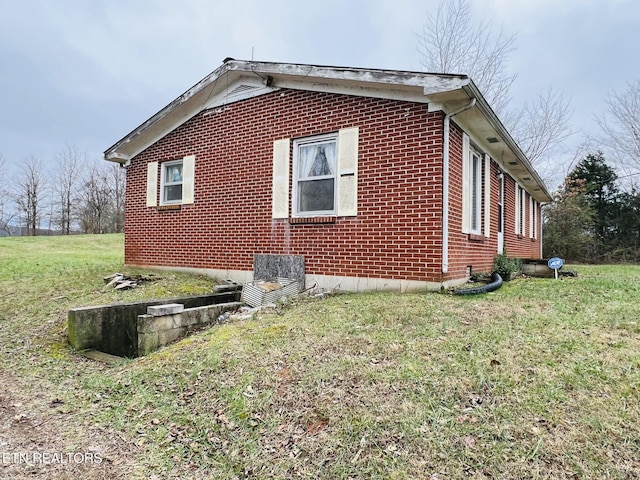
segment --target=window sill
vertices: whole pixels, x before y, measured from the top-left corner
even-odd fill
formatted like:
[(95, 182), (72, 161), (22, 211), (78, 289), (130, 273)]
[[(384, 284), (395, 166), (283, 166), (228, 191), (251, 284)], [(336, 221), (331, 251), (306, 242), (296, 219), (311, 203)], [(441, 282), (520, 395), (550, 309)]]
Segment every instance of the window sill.
[(293, 217), (289, 218), (289, 223), (293, 225), (296, 224), (336, 224), (336, 216), (319, 216), (317, 217)]
[(468, 240), (471, 242), (484, 243), (485, 239), (486, 238), (482, 235), (476, 234), (469, 234), (468, 236)]
[(182, 205), (180, 204), (172, 204), (168, 205), (161, 205), (156, 207), (157, 211), (172, 211), (181, 210)]

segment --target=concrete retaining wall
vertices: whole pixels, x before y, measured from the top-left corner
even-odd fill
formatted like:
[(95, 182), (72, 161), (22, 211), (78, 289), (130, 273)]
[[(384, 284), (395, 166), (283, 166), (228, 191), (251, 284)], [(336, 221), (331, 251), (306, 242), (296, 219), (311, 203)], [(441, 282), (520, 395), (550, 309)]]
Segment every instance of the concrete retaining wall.
[(138, 349), (138, 317), (147, 313), (148, 306), (176, 303), (183, 304), (186, 309), (238, 301), (240, 296), (240, 292), (231, 292), (203, 295), (108, 305), (83, 307), (71, 309), (68, 313), (68, 339), (72, 347), (77, 350), (86, 350), (91, 349), (118, 356), (133, 358), (139, 356)]
[(183, 337), (192, 330), (205, 325), (215, 324), (222, 313), (239, 308), (243, 304), (239, 302), (230, 302), (221, 304), (185, 309), (178, 313), (157, 316), (149, 314), (138, 315), (137, 328), (137, 356), (143, 356)]

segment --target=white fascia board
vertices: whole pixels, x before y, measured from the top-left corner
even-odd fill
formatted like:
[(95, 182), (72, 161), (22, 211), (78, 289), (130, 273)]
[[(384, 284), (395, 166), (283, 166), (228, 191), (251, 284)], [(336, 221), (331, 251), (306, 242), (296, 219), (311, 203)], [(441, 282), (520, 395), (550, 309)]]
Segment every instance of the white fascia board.
[(297, 77), (304, 79), (319, 79), (362, 82), (369, 84), (377, 84), (400, 85), (433, 88), (438, 92), (442, 89), (435, 85), (442, 83), (449, 84), (459, 82), (463, 84), (468, 84), (468, 77), (461, 75), (432, 74), (421, 72), (342, 67), (321, 66), (298, 64), (289, 64), (262, 62), (233, 61), (229, 62), (230, 68), (248, 71), (262, 75)]
[(107, 156), (105, 154), (105, 160), (114, 162), (116, 163), (125, 164), (129, 162), (131, 158), (129, 155), (125, 155), (117, 152)]
[[(105, 159), (118, 155), (126, 155), (132, 158), (166, 134), (169, 125), (162, 128), (163, 123), (172, 125), (168, 132), (180, 125), (193, 116), (193, 112), (198, 110), (198, 105), (194, 97), (202, 96), (203, 93), (209, 92), (211, 88), (215, 88), (221, 76), (228, 72), (228, 64), (224, 64), (200, 81), (132, 131), (104, 152)], [(155, 131), (160, 125), (160, 135)], [(170, 122), (165, 121), (169, 118)]]
[[(255, 62), (230, 60), (211, 73), (104, 152), (104, 159), (132, 158), (203, 110), (218, 107), (224, 104), (268, 93), (279, 88), (284, 88), (391, 99), (425, 103), (431, 102), (427, 94), (436, 94), (458, 89), (469, 83), (469, 78), (461, 76), (398, 71)], [(237, 87), (239, 78), (256, 87), (231, 95), (233, 86)]]
[(296, 80), (283, 80), (279, 79), (274, 82), (275, 86), (284, 89), (300, 90), (327, 93), (340, 94), (375, 98), (397, 100), (402, 100), (419, 103), (430, 103), (429, 98), (424, 96), (420, 90), (412, 91), (405, 91), (386, 88), (378, 88), (363, 84), (344, 84), (322, 83), (316, 82), (312, 83)]

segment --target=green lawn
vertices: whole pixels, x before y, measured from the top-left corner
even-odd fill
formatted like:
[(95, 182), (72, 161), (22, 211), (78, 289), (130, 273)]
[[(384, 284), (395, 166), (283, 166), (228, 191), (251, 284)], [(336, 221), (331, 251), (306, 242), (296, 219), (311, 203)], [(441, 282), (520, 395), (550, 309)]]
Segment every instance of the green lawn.
[(105, 289), (102, 277), (115, 272), (140, 273), (123, 267), (122, 235), (0, 239), (0, 359), (3, 366), (37, 391), (59, 400), (71, 430), (96, 425), (112, 430), (132, 446), (130, 478), (222, 478), (401, 479), (500, 478), (636, 478), (640, 476), (640, 266), (577, 266), (578, 278), (544, 279), (518, 278), (489, 295), (462, 297), (437, 294), (344, 294), (321, 299), (301, 299), (280, 311), (203, 331), (146, 357), (109, 367), (79, 358), (66, 344), (66, 311), (72, 307), (138, 299), (206, 292), (214, 283), (204, 278), (160, 272), (161, 280), (124, 293)]

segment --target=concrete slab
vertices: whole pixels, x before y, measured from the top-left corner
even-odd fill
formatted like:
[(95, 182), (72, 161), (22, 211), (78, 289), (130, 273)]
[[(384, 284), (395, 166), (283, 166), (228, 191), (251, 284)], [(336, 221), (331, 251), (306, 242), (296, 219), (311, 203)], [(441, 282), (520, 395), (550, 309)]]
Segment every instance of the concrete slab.
[(81, 356), (110, 365), (114, 365), (122, 362), (125, 358), (94, 350), (86, 350), (84, 351), (78, 352)]
[(170, 303), (168, 304), (158, 305), (154, 305), (147, 307), (147, 314), (154, 316), (158, 316), (171, 315), (184, 311), (184, 304), (174, 303)]

